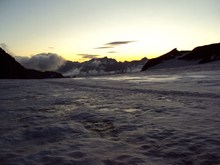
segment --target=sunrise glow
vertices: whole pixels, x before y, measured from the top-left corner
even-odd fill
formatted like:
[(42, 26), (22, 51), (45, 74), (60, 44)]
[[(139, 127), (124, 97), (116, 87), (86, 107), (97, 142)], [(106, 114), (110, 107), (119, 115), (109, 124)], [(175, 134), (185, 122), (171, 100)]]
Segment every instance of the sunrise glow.
[[(220, 13), (220, 1), (216, 0), (195, 0), (197, 1), (185, 0), (178, 1), (170, 0), (166, 1), (162, 0), (157, 0), (153, 1), (147, 0), (140, 0), (136, 1), (130, 0), (122, 0), (118, 1), (114, 0), (103, 1), (97, 0), (46, 0), (18, 0), (2, 0), (0, 3), (0, 18), (1, 22), (0, 35), (0, 45), (5, 45), (12, 54), (19, 56), (30, 56), (35, 54), (52, 52), (58, 54), (67, 60), (78, 61), (84, 61), (89, 59), (83, 58), (78, 54), (83, 54), (98, 55), (95, 57), (105, 57), (114, 58), (119, 61), (128, 61), (140, 59), (144, 57), (151, 58), (158, 56), (169, 51), (174, 48), (181, 50), (190, 50), (196, 46), (214, 43), (220, 41), (220, 33), (219, 29), (220, 25), (219, 17)], [(105, 45), (112, 42), (126, 42), (122, 44), (113, 44), (110, 48)]]

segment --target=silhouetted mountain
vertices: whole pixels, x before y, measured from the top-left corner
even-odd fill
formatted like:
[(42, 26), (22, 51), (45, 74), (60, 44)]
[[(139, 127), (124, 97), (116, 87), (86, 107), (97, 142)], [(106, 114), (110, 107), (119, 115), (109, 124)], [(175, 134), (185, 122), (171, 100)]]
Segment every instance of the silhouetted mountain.
[(164, 62), (164, 61), (172, 59), (177, 57), (181, 55), (181, 54), (176, 48), (171, 51), (157, 58), (150, 59), (144, 66), (142, 69), (142, 71), (147, 70), (149, 68)]
[(146, 62), (148, 58), (144, 58), (139, 61), (138, 60), (136, 61), (126, 62), (128, 61), (122, 62), (118, 62), (114, 59), (106, 57), (103, 58), (95, 58), (88, 61), (86, 61), (82, 63), (67, 61), (64, 65), (60, 67), (57, 71), (69, 76), (82, 75), (86, 76), (91, 75), (97, 75), (110, 74), (123, 73), (130, 72), (139, 71)]
[(27, 69), (25, 68), (20, 64), (12, 57), (2, 49), (0, 47), (0, 78), (3, 79), (35, 79), (52, 78), (61, 78), (63, 77), (62, 74), (54, 72), (48, 72), (50, 71), (43, 72), (31, 69)]
[(151, 59), (143, 66), (142, 71), (144, 71), (150, 68), (150, 69), (161, 68), (168, 68), (184, 66), (191, 65), (206, 63), (214, 61), (220, 60), (220, 43), (216, 43), (218, 44), (214, 44), (197, 47), (195, 48), (191, 51), (178, 51), (177, 49), (173, 49), (173, 50), (159, 57), (152, 59)]

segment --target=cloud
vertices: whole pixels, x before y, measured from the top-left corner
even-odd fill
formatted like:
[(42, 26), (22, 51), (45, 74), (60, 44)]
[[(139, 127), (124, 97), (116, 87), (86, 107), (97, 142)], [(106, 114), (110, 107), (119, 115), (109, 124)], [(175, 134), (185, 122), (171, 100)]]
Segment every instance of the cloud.
[(31, 58), (24, 56), (14, 56), (15, 60), (19, 62), (19, 63), (23, 65), (23, 63), (25, 63)]
[(112, 47), (121, 45), (128, 44), (136, 41), (115, 41), (113, 42), (107, 43), (104, 45), (112, 46)]
[(85, 59), (91, 59), (96, 58), (101, 55), (86, 54), (77, 54), (80, 56)]
[(108, 51), (110, 52), (106, 52), (109, 53), (118, 53), (115, 51)]
[(31, 69), (35, 69), (43, 71), (54, 71), (58, 69), (58, 68), (64, 64), (65, 60), (60, 56), (54, 53), (43, 53), (35, 55), (30, 58), (26, 57), (17, 57), (16, 60), (21, 63), (21, 64), (27, 68)]
[(13, 56), (14, 56), (14, 52), (13, 54), (9, 49), (8, 45), (4, 43), (0, 43), (0, 47), (6, 51), (8, 53)]
[(102, 64), (101, 61), (97, 60), (95, 60), (91, 62), (93, 63), (89, 64), (94, 67), (97, 67)]
[(93, 48), (96, 49), (107, 49), (114, 48), (114, 47), (123, 45), (128, 44), (133, 42), (137, 42), (135, 41), (113, 41), (115, 42), (110, 42), (103, 45), (104, 46)]
[(95, 48), (93, 49), (106, 49), (113, 48), (113, 46), (104, 46)]
[(5, 43), (1, 43), (0, 45), (2, 48), (3, 49), (6, 51), (8, 48), (8, 47)]
[(61, 73), (65, 76), (73, 76), (81, 74), (80, 73), (80, 68), (72, 68), (72, 69), (64, 73)]
[(51, 47), (47, 47), (50, 49), (55, 49), (55, 47), (49, 46)]

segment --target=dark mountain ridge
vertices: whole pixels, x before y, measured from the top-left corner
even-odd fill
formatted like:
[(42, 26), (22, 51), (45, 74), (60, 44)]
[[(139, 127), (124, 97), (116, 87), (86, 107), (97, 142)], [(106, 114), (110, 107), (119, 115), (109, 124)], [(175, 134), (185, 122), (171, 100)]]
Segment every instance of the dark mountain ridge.
[(200, 64), (206, 63), (218, 60), (220, 60), (220, 43), (216, 43), (216, 44), (207, 45), (203, 46), (200, 46), (195, 48), (190, 52), (184, 56), (179, 59), (182, 60), (186, 60), (190, 61), (195, 60), (193, 61), (198, 61), (199, 65)]
[(11, 56), (7, 53), (1, 48), (0, 49), (0, 79), (34, 79), (53, 78), (63, 78), (62, 74), (54, 72), (47, 71), (43, 72), (32, 69), (27, 69), (20, 64)]
[[(215, 43), (217, 44), (213, 44), (202, 46), (200, 46), (195, 48), (191, 51), (178, 51), (176, 48), (169, 52), (163, 55), (156, 58), (151, 59), (143, 66), (142, 71), (144, 71), (154, 67), (163, 68), (164, 68), (165, 64), (168, 64), (168, 62), (170, 66), (167, 65), (166, 67), (173, 68), (171, 67), (176, 67), (186, 65), (201, 64), (210, 62), (220, 60), (220, 43)], [(171, 65), (172, 61), (173, 59), (173, 65)]]

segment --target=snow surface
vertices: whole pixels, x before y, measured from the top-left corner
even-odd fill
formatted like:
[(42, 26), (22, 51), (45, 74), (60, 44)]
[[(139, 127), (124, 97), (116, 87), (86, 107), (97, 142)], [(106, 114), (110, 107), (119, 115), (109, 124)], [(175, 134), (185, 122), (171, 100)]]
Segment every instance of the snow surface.
[(104, 164), (111, 165), (120, 164), (133, 165), (138, 164), (142, 165), (189, 164), (220, 164), (220, 69), (218, 64), (206, 64), (196, 66), (166, 69), (159, 69), (138, 73), (109, 76), (71, 79), (25, 80), (0, 80), (0, 164), (30, 165), (35, 164), (73, 164), (100, 165)]

